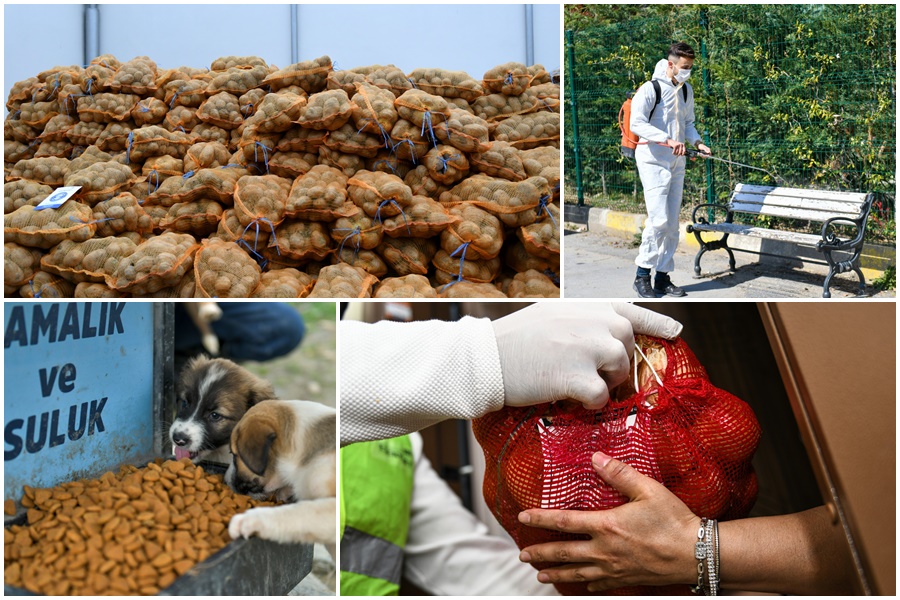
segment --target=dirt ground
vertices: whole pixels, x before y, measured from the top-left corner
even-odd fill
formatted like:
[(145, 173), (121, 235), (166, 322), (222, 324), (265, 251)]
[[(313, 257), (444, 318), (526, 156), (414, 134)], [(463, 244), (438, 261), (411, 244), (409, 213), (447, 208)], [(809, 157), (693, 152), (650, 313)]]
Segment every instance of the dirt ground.
[[(316, 303), (290, 303), (300, 314), (304, 320), (306, 331), (301, 344), (288, 355), (265, 362), (249, 361), (241, 364), (248, 370), (272, 383), (278, 396), (285, 399), (296, 399), (316, 401), (336, 408), (336, 304), (332, 302)], [(312, 573), (300, 583), (289, 595), (334, 595), (336, 586), (336, 568), (334, 562), (322, 546), (316, 545)]]
[(296, 399), (316, 401), (336, 408), (336, 305), (333, 301), (320, 303), (290, 303), (300, 314), (304, 320), (306, 332), (300, 345), (288, 355), (265, 362), (249, 361), (241, 364), (249, 370), (272, 383), (279, 397), (286, 399)]

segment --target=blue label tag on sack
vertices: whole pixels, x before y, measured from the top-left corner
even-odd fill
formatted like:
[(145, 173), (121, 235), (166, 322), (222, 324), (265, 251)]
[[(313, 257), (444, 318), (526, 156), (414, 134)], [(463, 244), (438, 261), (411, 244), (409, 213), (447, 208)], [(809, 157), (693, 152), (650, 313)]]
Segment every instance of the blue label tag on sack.
[(68, 186), (58, 188), (48, 197), (35, 207), (35, 210), (41, 210), (49, 208), (58, 208), (80, 190), (82, 186)]

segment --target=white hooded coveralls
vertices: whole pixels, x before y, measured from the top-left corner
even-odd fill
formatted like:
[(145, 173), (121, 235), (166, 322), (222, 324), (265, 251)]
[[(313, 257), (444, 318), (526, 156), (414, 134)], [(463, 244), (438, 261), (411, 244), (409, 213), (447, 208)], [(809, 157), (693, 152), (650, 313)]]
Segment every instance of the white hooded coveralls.
[(660, 100), (651, 119), (647, 119), (654, 107), (656, 96), (651, 82), (645, 82), (633, 96), (630, 126), (632, 132), (648, 144), (639, 144), (634, 153), (644, 193), (648, 216), (642, 236), (642, 242), (635, 262), (637, 266), (666, 273), (674, 270), (674, 255), (679, 239), (679, 214), (681, 205), (685, 172), (685, 157), (674, 155), (671, 147), (663, 145), (670, 139), (695, 145), (702, 140), (694, 125), (694, 97), (690, 92), (686, 103), (680, 86), (676, 87), (666, 73), (668, 61), (662, 58), (656, 65), (652, 79), (660, 81)]

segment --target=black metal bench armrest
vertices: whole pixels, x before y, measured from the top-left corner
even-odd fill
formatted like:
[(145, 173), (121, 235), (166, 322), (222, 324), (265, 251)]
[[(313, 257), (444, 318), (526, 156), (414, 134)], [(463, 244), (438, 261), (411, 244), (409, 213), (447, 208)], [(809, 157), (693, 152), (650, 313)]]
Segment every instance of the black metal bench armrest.
[[(822, 240), (817, 243), (816, 247), (819, 251), (826, 247), (832, 250), (841, 250), (854, 249), (862, 245), (865, 233), (865, 228), (864, 224), (865, 220), (856, 220), (845, 217), (833, 217), (824, 222), (821, 231)], [(856, 235), (852, 239), (844, 240), (838, 237), (833, 230), (834, 224), (848, 225), (856, 228)]]
[(707, 203), (705, 204), (701, 204), (695, 207), (692, 213), (692, 222), (694, 223), (709, 224), (707, 220), (702, 216), (698, 219), (697, 215), (699, 210), (706, 208), (710, 208), (727, 211), (725, 223), (732, 223), (734, 214), (727, 205), (715, 203)]

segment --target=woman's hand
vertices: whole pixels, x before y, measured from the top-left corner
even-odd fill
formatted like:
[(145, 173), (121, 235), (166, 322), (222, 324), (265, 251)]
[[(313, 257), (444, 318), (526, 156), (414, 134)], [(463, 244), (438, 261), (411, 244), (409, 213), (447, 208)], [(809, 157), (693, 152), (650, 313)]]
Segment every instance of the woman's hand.
[(560, 562), (568, 564), (540, 570), (538, 580), (545, 583), (588, 582), (588, 590), (593, 592), (635, 585), (660, 585), (696, 583), (696, 561), (693, 551), (701, 521), (683, 502), (662, 485), (623, 463), (597, 451), (592, 458), (594, 469), (603, 480), (629, 498), (629, 502), (613, 509), (596, 511), (529, 509), (519, 514), (519, 521), (531, 526), (571, 533), (586, 534), (592, 539), (581, 541), (552, 542), (531, 546), (521, 550), (520, 559), (524, 562)]

